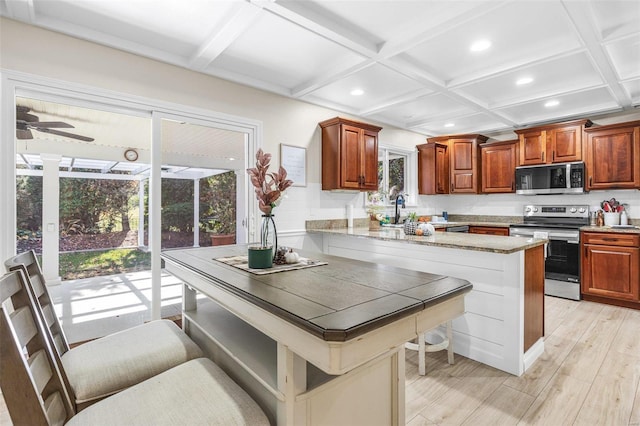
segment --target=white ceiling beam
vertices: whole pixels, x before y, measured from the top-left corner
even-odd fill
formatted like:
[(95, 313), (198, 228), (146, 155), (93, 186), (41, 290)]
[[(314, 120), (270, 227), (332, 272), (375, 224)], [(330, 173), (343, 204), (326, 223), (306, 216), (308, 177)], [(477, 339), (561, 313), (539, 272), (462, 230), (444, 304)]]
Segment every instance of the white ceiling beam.
[(591, 5), (587, 2), (578, 2), (563, 0), (562, 3), (570, 18), (579, 37), (584, 44), (588, 52), (589, 57), (603, 79), (608, 85), (611, 93), (621, 107), (625, 109), (629, 109), (633, 107), (632, 101), (627, 92), (618, 80), (618, 76), (612, 63), (603, 46), (603, 41), (598, 31), (593, 29), (598, 27), (594, 18), (594, 13)]
[(384, 43), (379, 50), (379, 56), (382, 58), (388, 58), (397, 55), (425, 42), (443, 34), (450, 32), (455, 28), (461, 26), (466, 25), (468, 21), (473, 21), (484, 15), (488, 14), (508, 3), (509, 0), (504, 0), (500, 2), (495, 2), (478, 1), (476, 5), (461, 14), (457, 14), (435, 26), (431, 27), (427, 26), (423, 29), (416, 31), (412, 29), (397, 37)]
[(295, 1), (291, 1), (284, 5), (273, 2), (263, 2), (264, 9), (299, 26), (315, 33), (325, 38), (364, 56), (369, 57), (375, 56), (378, 52), (378, 48), (375, 43), (365, 36), (349, 29), (347, 25), (341, 25), (341, 22), (336, 21), (335, 17), (327, 16), (312, 8), (313, 2)]
[(35, 11), (34, 7), (33, 0), (12, 0), (8, 1), (5, 1), (6, 8), (11, 18), (17, 20), (32, 24), (36, 23), (35, 22)]
[(432, 90), (425, 88), (417, 90), (387, 100), (376, 105), (359, 111), (359, 115), (365, 116), (375, 114), (391, 107), (402, 104), (414, 101), (415, 100), (434, 93)]
[(375, 64), (375, 60), (367, 59), (353, 66), (339, 70), (334, 71), (333, 73), (325, 74), (302, 84), (292, 89), (289, 95), (298, 98), (304, 96), (318, 89), (356, 73), (369, 67)]
[(189, 67), (194, 70), (203, 71), (241, 35), (250, 28), (262, 12), (262, 9), (254, 4), (253, 3), (237, 3), (233, 9), (228, 19), (224, 19), (224, 26), (216, 29), (198, 49), (194, 55), (189, 58), (188, 63)]
[[(113, 168), (119, 164), (119, 162), (115, 161), (113, 162), (108, 162), (102, 167), (101, 172), (101, 173), (105, 174), (110, 172)], [(72, 161), (73, 161), (76, 159), (74, 158)]]

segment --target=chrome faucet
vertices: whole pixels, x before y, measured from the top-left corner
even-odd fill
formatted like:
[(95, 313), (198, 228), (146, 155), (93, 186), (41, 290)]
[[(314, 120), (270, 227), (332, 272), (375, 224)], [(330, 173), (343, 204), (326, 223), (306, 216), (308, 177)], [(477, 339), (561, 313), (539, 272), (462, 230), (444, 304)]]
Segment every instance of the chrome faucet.
[(403, 194), (399, 193), (396, 198), (395, 201), (395, 219), (394, 223), (398, 225), (400, 218), (400, 214), (398, 206), (401, 205), (403, 209), (404, 207), (405, 209), (405, 198)]

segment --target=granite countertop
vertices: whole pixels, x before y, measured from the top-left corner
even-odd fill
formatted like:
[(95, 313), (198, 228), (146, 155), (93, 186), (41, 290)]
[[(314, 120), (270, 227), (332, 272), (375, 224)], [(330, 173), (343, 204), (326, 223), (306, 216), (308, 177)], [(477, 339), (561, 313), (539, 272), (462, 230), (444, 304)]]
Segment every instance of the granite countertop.
[(357, 238), (369, 238), (387, 241), (402, 241), (407, 243), (450, 248), (508, 254), (542, 245), (549, 241), (546, 239), (530, 239), (515, 237), (449, 232), (436, 232), (432, 235), (428, 236), (405, 235), (401, 228), (382, 228), (376, 232), (365, 228), (340, 229), (306, 229), (309, 233), (332, 234), (350, 236)]
[(167, 264), (167, 269), (179, 277), (181, 272), (174, 269), (178, 266), (196, 274), (208, 285), (193, 283), (197, 289), (206, 293), (206, 285), (219, 288), (232, 293), (253, 304), (302, 328), (323, 340), (340, 342), (351, 340), (370, 331), (426, 309), (439, 303), (471, 291), (472, 285), (466, 280), (317, 253), (297, 250), (302, 256), (328, 264), (320, 266), (264, 275), (257, 275), (215, 260), (222, 257), (243, 255), (247, 253), (247, 245), (231, 245), (227, 246), (164, 250), (161, 255)]
[(594, 232), (617, 233), (623, 233), (640, 234), (640, 226), (628, 227), (622, 227), (600, 226), (602, 227), (594, 226), (585, 226), (580, 228), (580, 231), (587, 232)]

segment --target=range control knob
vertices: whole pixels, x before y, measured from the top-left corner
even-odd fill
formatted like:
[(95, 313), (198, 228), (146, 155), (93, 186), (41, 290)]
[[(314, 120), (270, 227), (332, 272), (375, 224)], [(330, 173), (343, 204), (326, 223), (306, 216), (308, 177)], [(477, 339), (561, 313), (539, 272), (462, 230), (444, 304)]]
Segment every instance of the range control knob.
[(533, 212), (538, 212), (538, 208), (537, 207), (533, 207)]
[(576, 213), (577, 209), (574, 207), (573, 206), (570, 210), (571, 213)]
[(579, 213), (583, 213), (587, 210), (583, 207), (579, 208)]
[(526, 212), (530, 212), (532, 209), (532, 207), (530, 206), (526, 206), (525, 211)]

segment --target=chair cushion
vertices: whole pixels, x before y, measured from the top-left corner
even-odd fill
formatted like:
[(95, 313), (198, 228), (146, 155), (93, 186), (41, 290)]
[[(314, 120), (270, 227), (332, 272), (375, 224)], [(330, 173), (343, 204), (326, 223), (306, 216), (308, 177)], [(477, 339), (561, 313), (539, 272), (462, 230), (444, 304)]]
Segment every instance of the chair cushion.
[(105, 425), (113, 426), (122, 425), (191, 425), (269, 425), (268, 419), (256, 403), (214, 363), (208, 359), (200, 358), (180, 365), (119, 393), (94, 404), (72, 417), (66, 426), (81, 425), (90, 425), (94, 426)]
[(182, 363), (203, 356), (202, 351), (182, 330), (169, 320), (154, 321), (91, 341), (70, 350), (61, 357), (62, 362), (70, 384), (75, 394), (76, 403), (81, 404), (96, 400), (120, 391)]

